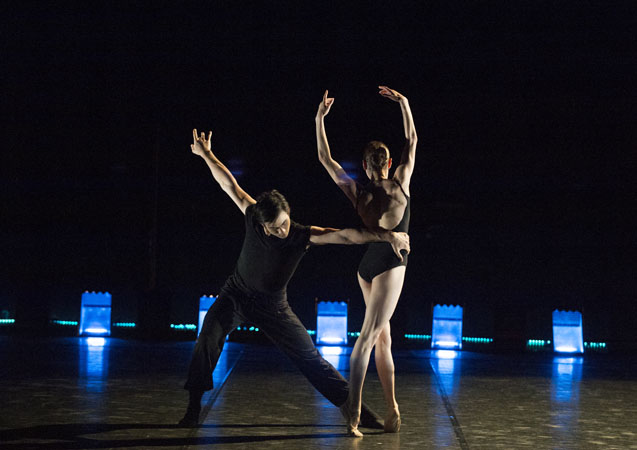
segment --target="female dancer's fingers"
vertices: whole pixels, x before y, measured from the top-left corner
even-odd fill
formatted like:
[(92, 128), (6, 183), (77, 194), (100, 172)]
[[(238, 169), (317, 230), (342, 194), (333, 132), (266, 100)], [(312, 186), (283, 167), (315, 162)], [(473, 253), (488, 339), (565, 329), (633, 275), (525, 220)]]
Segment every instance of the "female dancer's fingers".
[(208, 139), (208, 143), (211, 139), (211, 137), (212, 131), (209, 131), (207, 141)]
[(197, 141), (197, 129), (195, 129), (197, 128), (193, 129), (193, 138), (195, 144)]

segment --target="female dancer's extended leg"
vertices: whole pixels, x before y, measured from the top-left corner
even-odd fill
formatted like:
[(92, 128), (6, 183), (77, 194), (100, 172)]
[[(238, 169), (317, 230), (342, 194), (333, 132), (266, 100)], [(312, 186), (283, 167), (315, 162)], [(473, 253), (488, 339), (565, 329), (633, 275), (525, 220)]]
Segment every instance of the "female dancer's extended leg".
[[(370, 289), (365, 288), (362, 280), (361, 287), (366, 300), (366, 311), (361, 333), (356, 342), (350, 358), (350, 391), (347, 405), (350, 415), (348, 426), (351, 434), (363, 436), (357, 429), (362, 399), (363, 384), (372, 349), (379, 339), (384, 330), (389, 333), (389, 321), (394, 311), (402, 289), (406, 269), (403, 265), (382, 273), (374, 278), (371, 283), (367, 283)], [(396, 401), (393, 398), (393, 362), (390, 363), (392, 375), (388, 377), (389, 367), (381, 362), (381, 371), (385, 371), (380, 376), (387, 402), (392, 404), (392, 412)], [(387, 349), (381, 349), (381, 358), (387, 359)], [(386, 383), (392, 386), (390, 390), (385, 387)], [(387, 399), (387, 394), (391, 391), (390, 400)], [(385, 343), (391, 343), (386, 338)]]

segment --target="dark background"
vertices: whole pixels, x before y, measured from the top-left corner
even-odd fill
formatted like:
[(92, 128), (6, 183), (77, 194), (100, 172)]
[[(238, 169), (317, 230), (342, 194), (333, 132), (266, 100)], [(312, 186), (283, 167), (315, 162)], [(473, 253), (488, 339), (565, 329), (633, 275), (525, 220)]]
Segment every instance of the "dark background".
[[(637, 5), (631, 1), (521, 1), (463, 2), (446, 0), (437, 2), (244, 2), (124, 2), (2, 3), (2, 110), (0, 310), (29, 330), (53, 318), (78, 321), (80, 293), (88, 289), (113, 293), (113, 321), (140, 321), (160, 328), (170, 323), (194, 323), (200, 294), (216, 294), (236, 261), (243, 237), (243, 216), (215, 183), (203, 161), (190, 153), (191, 129), (213, 130), (213, 148), (250, 195), (275, 187), (289, 197), (293, 219), (306, 224), (342, 227), (360, 224), (350, 204), (317, 161), (313, 118), (325, 88), (337, 99), (325, 123), (334, 157), (362, 181), (361, 148), (370, 139), (384, 140), (397, 160), (404, 141), (399, 105), (378, 96), (376, 86), (384, 83), (409, 97), (419, 137), (416, 168), (412, 182), (411, 254), (405, 287), (392, 323), (396, 335), (430, 332), (431, 303), (465, 304), (465, 335), (491, 337), (502, 342), (551, 337), (549, 312), (555, 308), (584, 308), (585, 340), (637, 343), (636, 220)], [(308, 328), (314, 328), (314, 298), (351, 301), (350, 331), (359, 329), (364, 308), (354, 274), (364, 247), (323, 247), (310, 250), (289, 287), (290, 302)]]

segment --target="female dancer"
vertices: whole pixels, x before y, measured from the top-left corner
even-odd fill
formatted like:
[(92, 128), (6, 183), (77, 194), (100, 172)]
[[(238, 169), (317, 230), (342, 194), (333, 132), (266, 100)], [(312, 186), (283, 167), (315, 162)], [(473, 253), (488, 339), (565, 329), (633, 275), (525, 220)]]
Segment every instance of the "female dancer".
[[(390, 319), (394, 311), (402, 289), (408, 257), (404, 254), (402, 260), (393, 253), (390, 245), (382, 243), (370, 244), (358, 268), (358, 279), (366, 305), (366, 311), (361, 332), (352, 352), (350, 362), (350, 389), (348, 401), (340, 408), (347, 421), (349, 435), (360, 437), (364, 436), (358, 429), (361, 408), (363, 384), (373, 346), (375, 346), (375, 361), (388, 409), (384, 426), (385, 432), (397, 432), (401, 424), (400, 415), (394, 392), (394, 365), (391, 353)], [(414, 166), (417, 137), (411, 112), (407, 98), (386, 86), (379, 86), (379, 94), (401, 105), (406, 142), (399, 165), (395, 170), (393, 178), (389, 180), (389, 170), (392, 164), (387, 146), (379, 141), (370, 141), (364, 149), (363, 167), (371, 182), (364, 187), (354, 182), (331, 156), (324, 125), (324, 118), (328, 113), (334, 101), (326, 91), (319, 106), (316, 118), (317, 145), (319, 159), (334, 181), (350, 200), (364, 223), (370, 229), (381, 229), (407, 232), (410, 212), (409, 185)]]

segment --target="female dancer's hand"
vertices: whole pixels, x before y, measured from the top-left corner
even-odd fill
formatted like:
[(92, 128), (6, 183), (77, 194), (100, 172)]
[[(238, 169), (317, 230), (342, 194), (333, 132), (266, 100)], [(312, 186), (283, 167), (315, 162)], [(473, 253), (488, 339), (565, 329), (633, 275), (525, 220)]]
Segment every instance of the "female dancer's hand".
[(327, 97), (328, 93), (328, 90), (326, 90), (323, 96), (323, 99), (319, 106), (317, 113), (317, 117), (323, 117), (327, 115), (328, 114), (331, 107), (334, 102), (334, 98), (329, 98)]
[(197, 129), (193, 129), (193, 144), (191, 144), (191, 149), (194, 154), (201, 156), (203, 156), (207, 153), (211, 152), (211, 136), (212, 132), (209, 131), (207, 140), (203, 131), (198, 137)]
[(400, 260), (403, 261), (403, 255), (401, 254), (401, 250), (406, 250), (407, 255), (410, 251), (410, 243), (408, 234), (403, 232), (391, 232), (391, 238), (390, 243), (395, 253)]
[(403, 99), (407, 99), (403, 95), (396, 91), (386, 86), (378, 86), (379, 90), (380, 88), (379, 94), (383, 96), (384, 97), (396, 102), (400, 102)]

